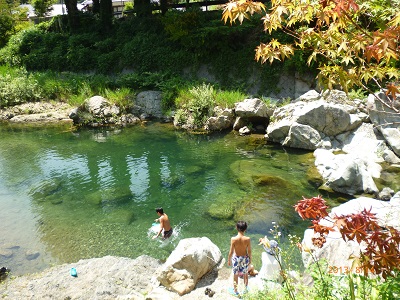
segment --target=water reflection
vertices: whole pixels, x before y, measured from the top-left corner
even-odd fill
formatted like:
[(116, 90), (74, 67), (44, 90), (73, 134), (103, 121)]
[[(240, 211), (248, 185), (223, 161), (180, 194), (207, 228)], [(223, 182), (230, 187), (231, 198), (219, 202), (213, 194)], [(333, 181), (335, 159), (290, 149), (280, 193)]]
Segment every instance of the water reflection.
[[(248, 234), (254, 239), (255, 259), (262, 252), (256, 245), (259, 237), (265, 235), (271, 227), (271, 222), (276, 221), (289, 230), (300, 233), (308, 224), (300, 224), (291, 206), (303, 195), (317, 195), (316, 188), (310, 185), (304, 175), (313, 162), (311, 153), (293, 150), (286, 152), (280, 147), (247, 143), (245, 138), (230, 134), (215, 134), (208, 136), (196, 136), (177, 131), (166, 125), (150, 124), (145, 127), (136, 127), (119, 130), (81, 130), (77, 132), (56, 128), (20, 128), (0, 127), (2, 142), (0, 146), (0, 209), (8, 215), (4, 220), (0, 242), (20, 249), (13, 252), (3, 246), (0, 250), (0, 264), (6, 264), (18, 274), (35, 271), (54, 263), (74, 262), (80, 259), (108, 255), (131, 257), (147, 254), (165, 260), (181, 238), (208, 236), (225, 254), (228, 250), (230, 237), (235, 234), (234, 224), (237, 219), (245, 219), (250, 223)], [(169, 215), (174, 226), (180, 228), (179, 234), (166, 245), (150, 240), (147, 234), (155, 215), (154, 208), (161, 205)], [(22, 253), (27, 252), (41, 253), (39, 257), (29, 262)]]

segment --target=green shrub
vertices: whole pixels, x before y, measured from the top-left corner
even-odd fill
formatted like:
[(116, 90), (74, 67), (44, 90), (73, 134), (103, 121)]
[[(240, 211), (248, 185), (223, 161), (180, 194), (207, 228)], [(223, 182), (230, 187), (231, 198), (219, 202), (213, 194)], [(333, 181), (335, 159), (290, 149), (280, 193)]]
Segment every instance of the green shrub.
[(177, 99), (176, 100), (176, 106), (186, 111), (187, 114), (191, 116), (193, 120), (193, 124), (195, 128), (199, 128), (203, 127), (207, 118), (211, 116), (213, 109), (215, 105), (215, 93), (214, 89), (212, 85), (203, 83), (202, 85), (193, 87), (188, 90), (181, 90)]
[(12, 105), (21, 104), (27, 102), (32, 102), (39, 101), (43, 99), (42, 89), (38, 82), (32, 74), (28, 74), (25, 70), (20, 70), (19, 74), (5, 74), (0, 82), (0, 107), (3, 107)]

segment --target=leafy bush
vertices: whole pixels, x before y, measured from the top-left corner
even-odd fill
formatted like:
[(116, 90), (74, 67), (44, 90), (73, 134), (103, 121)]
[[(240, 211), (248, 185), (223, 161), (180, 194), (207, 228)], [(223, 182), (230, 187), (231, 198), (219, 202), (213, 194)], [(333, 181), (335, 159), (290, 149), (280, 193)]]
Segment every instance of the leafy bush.
[(177, 99), (176, 100), (176, 106), (180, 108), (186, 112), (186, 114), (192, 117), (186, 119), (192, 119), (193, 124), (189, 124), (195, 129), (203, 127), (208, 117), (210, 117), (216, 102), (215, 99), (215, 93), (214, 89), (212, 85), (203, 83), (202, 85), (193, 87), (188, 90), (181, 90)]
[(41, 100), (43, 98), (42, 89), (38, 82), (32, 74), (28, 74), (25, 70), (21, 70), (16, 74), (5, 74), (0, 82), (0, 107), (3, 107), (17, 104), (21, 104), (27, 102), (33, 102)]
[[(140, 76), (146, 73), (160, 73), (183, 77), (188, 80), (212, 81), (225, 89), (248, 91), (254, 84), (261, 92), (273, 91), (282, 69), (282, 62), (269, 66), (264, 66), (254, 61), (254, 48), (264, 34), (257, 18), (251, 20), (242, 26), (229, 26), (222, 23), (220, 11), (204, 12), (197, 8), (192, 8), (185, 11), (169, 11), (165, 16), (155, 15), (147, 18), (131, 16), (116, 20), (112, 30), (100, 34), (97, 19), (84, 15), (80, 16), (82, 25), (78, 33), (69, 34), (63, 33), (65, 20), (61, 17), (49, 22), (44, 22), (30, 29), (12, 36), (7, 46), (0, 50), (0, 63), (16, 66), (23, 66), (29, 70), (42, 70), (84, 72), (96, 72), (106, 74), (115, 74), (123, 70), (132, 70)], [(210, 74), (199, 72), (201, 66)], [(284, 63), (291, 68), (297, 64)], [(252, 77), (256, 72), (257, 76)]]
[(162, 23), (165, 31), (172, 41), (177, 41), (186, 38), (204, 24), (205, 14), (199, 9), (201, 8), (190, 8), (185, 11), (173, 10), (168, 11), (162, 19)]

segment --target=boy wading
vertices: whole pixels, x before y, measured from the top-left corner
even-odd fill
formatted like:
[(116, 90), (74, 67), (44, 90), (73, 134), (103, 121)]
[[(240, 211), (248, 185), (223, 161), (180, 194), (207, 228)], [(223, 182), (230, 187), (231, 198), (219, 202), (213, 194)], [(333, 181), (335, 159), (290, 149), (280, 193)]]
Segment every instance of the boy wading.
[(163, 208), (159, 207), (161, 208), (156, 208), (156, 213), (158, 214), (159, 218), (154, 220), (156, 221), (154, 222), (160, 222), (160, 229), (157, 234), (158, 235), (153, 236), (153, 239), (156, 239), (163, 231), (163, 239), (167, 239), (168, 238), (172, 235), (173, 231), (172, 227), (171, 227), (168, 215), (165, 212), (164, 214)]
[(238, 277), (243, 276), (245, 287), (247, 292), (248, 286), (248, 270), (251, 263), (251, 245), (249, 237), (245, 236), (245, 232), (247, 228), (247, 223), (243, 221), (238, 221), (236, 225), (238, 232), (237, 236), (231, 238), (231, 242), (230, 249), (228, 257), (228, 266), (232, 265), (232, 269), (234, 276), (234, 286), (233, 290), (234, 294), (238, 296), (239, 294), (237, 289), (238, 285)]

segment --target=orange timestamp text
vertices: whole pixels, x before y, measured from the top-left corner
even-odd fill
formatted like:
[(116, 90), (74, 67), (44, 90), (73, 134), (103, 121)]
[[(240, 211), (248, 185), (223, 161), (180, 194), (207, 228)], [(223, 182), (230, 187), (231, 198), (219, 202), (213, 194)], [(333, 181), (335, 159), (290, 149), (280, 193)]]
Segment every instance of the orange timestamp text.
[[(346, 266), (328, 266), (328, 274), (340, 275), (343, 274), (349, 274), (350, 272), (358, 274), (360, 274), (364, 273), (364, 268), (362, 267), (357, 267), (353, 268), (353, 271), (350, 267)], [(373, 268), (371, 268), (367, 271), (374, 274), (375, 272)]]

